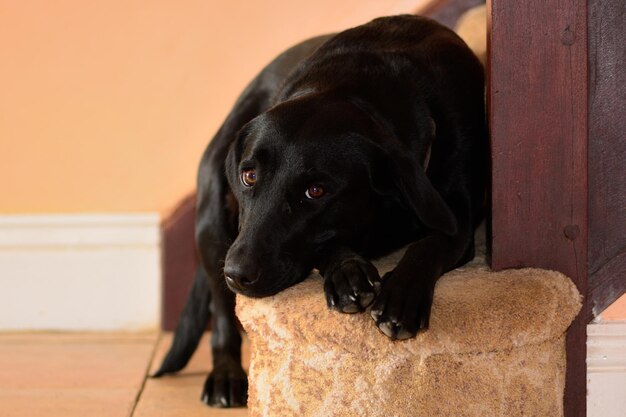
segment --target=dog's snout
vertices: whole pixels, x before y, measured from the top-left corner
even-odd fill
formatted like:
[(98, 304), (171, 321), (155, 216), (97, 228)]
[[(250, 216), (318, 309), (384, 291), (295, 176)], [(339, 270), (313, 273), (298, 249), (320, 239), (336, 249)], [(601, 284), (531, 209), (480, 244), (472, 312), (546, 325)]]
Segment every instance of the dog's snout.
[(246, 270), (242, 265), (235, 264), (225, 265), (224, 272), (225, 278), (228, 284), (232, 289), (237, 290), (244, 291), (248, 288), (255, 284), (258, 279), (258, 273), (250, 270)]

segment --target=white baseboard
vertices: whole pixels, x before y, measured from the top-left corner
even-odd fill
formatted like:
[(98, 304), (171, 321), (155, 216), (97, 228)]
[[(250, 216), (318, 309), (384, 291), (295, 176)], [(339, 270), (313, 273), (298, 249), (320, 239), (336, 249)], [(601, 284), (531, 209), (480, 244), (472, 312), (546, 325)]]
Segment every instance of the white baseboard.
[(603, 323), (593, 323), (587, 326), (587, 417), (623, 417), (626, 413), (626, 322), (605, 322)]
[(160, 251), (160, 219), (157, 213), (139, 214), (9, 215), (0, 216), (0, 330), (134, 330), (158, 327), (161, 278)]

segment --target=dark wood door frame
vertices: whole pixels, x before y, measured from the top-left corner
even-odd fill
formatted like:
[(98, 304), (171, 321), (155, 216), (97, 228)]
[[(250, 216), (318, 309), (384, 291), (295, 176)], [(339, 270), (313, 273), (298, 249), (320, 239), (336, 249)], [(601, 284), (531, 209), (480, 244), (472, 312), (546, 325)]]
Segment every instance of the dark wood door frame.
[(529, 266), (558, 270), (571, 277), (585, 299), (583, 309), (567, 333), (567, 375), (564, 407), (566, 417), (586, 416), (586, 326), (590, 320), (626, 291), (626, 214), (626, 180), (623, 167), (626, 160), (624, 110), (626, 106), (624, 68), (624, 6), (622, 2), (561, 0), (491, 0), (488, 10), (488, 106), (492, 148), (492, 267), (496, 270)]
[(186, 197), (181, 201), (170, 215), (166, 217), (161, 226), (162, 234), (162, 273), (161, 328), (167, 331), (174, 331), (191, 287), (195, 271), (198, 264), (198, 259), (195, 241), (195, 211), (196, 201), (195, 193)]

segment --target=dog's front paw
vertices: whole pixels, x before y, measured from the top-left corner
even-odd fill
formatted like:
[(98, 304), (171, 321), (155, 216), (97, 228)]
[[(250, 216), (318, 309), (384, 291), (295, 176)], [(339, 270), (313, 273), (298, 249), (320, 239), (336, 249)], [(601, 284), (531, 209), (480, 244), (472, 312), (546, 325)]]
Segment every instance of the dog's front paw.
[(330, 308), (346, 313), (354, 313), (364, 311), (366, 307), (372, 303), (380, 286), (380, 277), (376, 268), (368, 261), (359, 257), (350, 258), (342, 260), (337, 266), (329, 270), (325, 275), (324, 291), (326, 296), (327, 303)]
[(401, 277), (394, 277), (394, 271), (390, 271), (383, 279), (381, 290), (371, 309), (371, 315), (379, 329), (392, 340), (401, 339), (407, 339), (415, 336), (419, 330), (428, 328), (434, 290), (434, 282), (425, 281), (417, 282), (413, 280), (406, 280)]
[(230, 364), (217, 366), (212, 370), (206, 380), (201, 398), (204, 403), (212, 407), (228, 408), (229, 407), (245, 407), (247, 402), (248, 383), (246, 373), (239, 364), (234, 363)]

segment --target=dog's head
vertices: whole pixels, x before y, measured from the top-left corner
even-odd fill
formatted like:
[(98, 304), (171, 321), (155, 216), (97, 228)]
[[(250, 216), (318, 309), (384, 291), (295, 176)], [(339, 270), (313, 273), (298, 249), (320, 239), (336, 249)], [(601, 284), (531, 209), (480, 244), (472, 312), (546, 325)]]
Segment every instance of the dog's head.
[(282, 103), (257, 117), (242, 128), (228, 153), (226, 167), (228, 181), (239, 205), (239, 234), (227, 254), (224, 271), (228, 285), (232, 290), (250, 296), (260, 297), (274, 294), (304, 279), (330, 249), (342, 245), (357, 249), (367, 238), (381, 200), (394, 201), (412, 211), (424, 226), (454, 235), (456, 227), (454, 218), (425, 175), (424, 167), (417, 165), (391, 131), (371, 113), (354, 101), (312, 94)]

